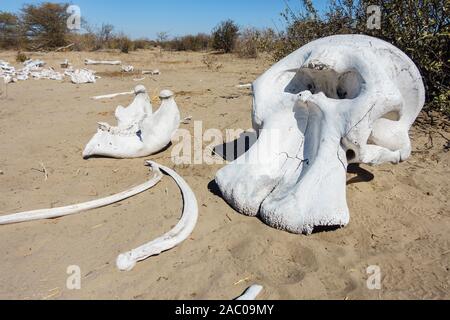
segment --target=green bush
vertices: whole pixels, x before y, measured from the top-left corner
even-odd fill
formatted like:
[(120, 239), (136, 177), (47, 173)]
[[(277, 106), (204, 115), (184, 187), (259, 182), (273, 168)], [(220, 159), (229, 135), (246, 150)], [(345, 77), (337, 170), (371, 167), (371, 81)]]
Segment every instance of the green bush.
[(67, 20), (70, 16), (66, 11), (68, 4), (59, 4), (46, 2), (38, 5), (34, 5), (26, 4), (21, 10), (21, 31), (23, 36), (27, 41), (30, 48), (35, 50), (40, 49), (52, 49), (67, 45), (67, 37), (69, 33), (67, 26)]
[(226, 53), (230, 53), (234, 50), (239, 34), (239, 27), (235, 23), (235, 22), (231, 20), (221, 22), (213, 31), (212, 34), (212, 45), (213, 49), (222, 51)]
[(23, 53), (19, 51), (16, 56), (16, 61), (22, 63), (28, 60), (29, 58), (28, 56)]
[[(420, 69), (427, 89), (427, 104), (424, 110), (428, 112), (433, 111), (439, 111), (450, 117), (449, 58), (449, 23), (450, 1), (444, 0), (409, 0), (405, 1), (393, 0), (370, 1), (366, 0), (355, 1), (349, 0), (337, 1), (331, 1), (328, 10), (324, 15), (320, 16), (310, 0), (303, 0), (303, 5), (300, 12), (295, 12), (288, 7), (283, 14), (288, 26), (281, 36), (283, 45), (278, 46), (274, 53), (274, 59), (278, 60), (309, 42), (322, 37), (338, 34), (366, 34), (380, 38), (393, 44), (408, 54)], [(381, 29), (368, 30), (367, 25), (368, 17), (367, 8), (371, 5), (379, 5), (381, 10)]]
[(210, 47), (211, 37), (206, 34), (200, 33), (196, 35), (189, 35), (181, 37), (177, 37), (171, 40), (167, 41), (161, 43), (161, 45), (164, 49), (178, 51), (205, 51)]
[(270, 29), (265, 29), (261, 30), (254, 28), (248, 28), (243, 30), (240, 34), (238, 39), (236, 43), (235, 51), (239, 57), (244, 58), (257, 58), (259, 53), (268, 53), (272, 52), (277, 45), (278, 37), (274, 30)]

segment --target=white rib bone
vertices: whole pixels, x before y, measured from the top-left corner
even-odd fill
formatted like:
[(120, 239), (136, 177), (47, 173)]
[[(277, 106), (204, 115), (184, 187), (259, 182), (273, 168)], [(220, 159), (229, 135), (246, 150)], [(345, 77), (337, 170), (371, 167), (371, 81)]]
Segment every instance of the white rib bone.
[(247, 289), (243, 295), (237, 298), (236, 299), (236, 300), (241, 301), (251, 301), (255, 300), (258, 295), (260, 294), (263, 289), (263, 287), (259, 285), (253, 285)]
[(56, 218), (71, 215), (85, 211), (104, 207), (129, 198), (141, 193), (151, 188), (160, 182), (162, 178), (162, 174), (156, 165), (152, 166), (152, 167), (155, 174), (152, 179), (145, 183), (118, 194), (104, 198), (84, 203), (58, 208), (38, 210), (19, 213), (10, 215), (0, 216), (0, 225), (12, 224), (17, 223), (39, 220)]
[(178, 223), (171, 231), (160, 237), (140, 247), (118, 256), (117, 261), (117, 267), (123, 271), (131, 271), (135, 266), (137, 262), (144, 260), (150, 257), (171, 249), (177, 246), (189, 237), (196, 225), (198, 217), (198, 205), (195, 195), (192, 190), (183, 178), (182, 178), (175, 172), (167, 167), (161, 166), (152, 161), (146, 162), (151, 166), (160, 169), (164, 172), (172, 177), (178, 185), (182, 193), (184, 205), (182, 217)]
[(120, 65), (123, 63), (120, 61), (97, 61), (89, 59), (85, 59), (85, 65)]
[(114, 98), (118, 96), (129, 95), (131, 95), (135, 93), (134, 91), (130, 91), (128, 92), (124, 92), (120, 93), (110, 94), (105, 95), (97, 96), (92, 97), (92, 99), (97, 100), (106, 99), (110, 99)]

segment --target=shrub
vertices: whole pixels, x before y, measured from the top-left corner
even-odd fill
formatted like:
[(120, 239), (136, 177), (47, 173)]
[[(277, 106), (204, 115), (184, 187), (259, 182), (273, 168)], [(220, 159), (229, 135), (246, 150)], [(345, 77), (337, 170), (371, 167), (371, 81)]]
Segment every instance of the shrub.
[(74, 43), (74, 45), (73, 50), (78, 51), (91, 51), (96, 50), (98, 45), (98, 41), (96, 35), (92, 33), (88, 33), (78, 34), (73, 33), (68, 36), (68, 42), (73, 43)]
[(21, 19), (21, 24), (23, 35), (28, 41), (32, 49), (51, 49), (63, 46), (67, 44), (67, 36), (69, 32), (67, 28), (67, 20), (70, 16), (66, 11), (68, 4), (59, 4), (46, 2), (38, 5), (34, 5), (26, 4), (21, 10), (22, 14)]
[(206, 34), (200, 33), (196, 35), (189, 35), (175, 38), (169, 41), (164, 42), (161, 44), (164, 49), (179, 51), (204, 51), (208, 49), (211, 41), (211, 37)]
[(123, 53), (124, 53), (128, 54), (129, 52), (134, 50), (134, 45), (132, 40), (128, 37), (122, 34), (120, 34), (112, 40), (113, 46), (114, 48), (112, 49), (118, 49)]
[(157, 45), (155, 41), (153, 41), (146, 39), (138, 39), (134, 41), (133, 44), (135, 50), (142, 49), (148, 49), (156, 47), (156, 45)]
[[(336, 2), (332, 1), (327, 12), (320, 18), (310, 0), (303, 0), (302, 10), (294, 13), (289, 7), (283, 15), (288, 25), (286, 31), (281, 35), (283, 46), (278, 46), (274, 53), (274, 59), (278, 60), (311, 41), (326, 36), (338, 34), (352, 34), (359, 33), (374, 36), (388, 41), (408, 54), (420, 69), (427, 89), (427, 104), (424, 110), (428, 112), (433, 111), (440, 111), (450, 117), (449, 58), (449, 22), (450, 2), (445, 0), (435, 0), (425, 1), (415, 0), (405, 1), (387, 0), (371, 1), (365, 0), (355, 1), (349, 0)], [(368, 30), (367, 25), (368, 18), (367, 7), (374, 4), (380, 6), (381, 12), (381, 29)]]
[(19, 43), (19, 18), (15, 15), (11, 13), (5, 12), (0, 12), (0, 48), (9, 49), (18, 47)]
[(267, 53), (273, 51), (277, 44), (278, 39), (275, 31), (271, 29), (267, 29), (259, 30), (255, 28), (247, 28), (242, 31), (238, 39), (236, 44), (235, 51), (239, 57), (244, 58), (256, 58), (258, 54), (263, 52)]
[(254, 29), (246, 29), (242, 31), (242, 32), (236, 43), (235, 50), (239, 57), (244, 58), (257, 58), (258, 54), (258, 50), (259, 34), (258, 30)]
[(235, 47), (236, 41), (239, 35), (239, 27), (235, 23), (235, 22), (231, 20), (221, 22), (213, 31), (212, 36), (212, 46), (215, 50), (219, 50), (224, 52), (229, 53), (233, 51)]
[(19, 51), (16, 56), (16, 61), (22, 63), (28, 60), (29, 58), (23, 53)]

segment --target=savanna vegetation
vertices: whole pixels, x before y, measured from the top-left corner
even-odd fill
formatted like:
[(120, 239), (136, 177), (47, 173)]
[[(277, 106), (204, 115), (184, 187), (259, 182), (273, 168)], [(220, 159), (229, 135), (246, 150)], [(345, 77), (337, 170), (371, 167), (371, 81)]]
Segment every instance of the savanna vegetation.
[[(113, 25), (103, 24), (99, 27), (93, 27), (86, 21), (82, 21), (82, 30), (74, 32), (68, 29), (66, 23), (69, 16), (67, 12), (68, 4), (43, 3), (38, 5), (25, 5), (18, 13), (0, 12), (0, 48), (22, 50), (53, 50), (70, 45), (71, 49), (88, 51), (110, 49), (127, 53), (134, 50), (158, 47), (162, 50), (181, 51), (205, 51), (212, 50), (225, 53), (233, 53), (242, 58), (255, 58), (262, 53), (268, 54), (275, 62), (308, 42), (326, 36), (338, 34), (366, 34), (383, 39), (397, 46), (410, 56), (420, 68), (427, 87), (427, 101), (426, 112), (450, 117), (449, 58), (449, 21), (450, 1), (443, 0), (329, 0), (328, 10), (318, 12), (311, 0), (299, 0), (300, 9), (292, 9), (286, 0), (286, 10), (281, 14), (286, 26), (283, 31), (275, 31), (271, 29), (242, 28), (231, 20), (221, 22), (209, 33), (172, 37), (166, 32), (159, 32), (155, 40), (143, 39), (131, 40), (127, 35), (116, 31)], [(373, 4), (379, 7), (381, 15), (379, 28), (373, 28), (372, 22), (374, 11), (368, 10)]]

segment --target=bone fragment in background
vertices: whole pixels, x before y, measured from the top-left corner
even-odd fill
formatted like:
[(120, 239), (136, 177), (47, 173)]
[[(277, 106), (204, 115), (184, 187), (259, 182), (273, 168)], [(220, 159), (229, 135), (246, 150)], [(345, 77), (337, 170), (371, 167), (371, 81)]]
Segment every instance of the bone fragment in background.
[(160, 75), (160, 70), (156, 69), (155, 70), (147, 71), (143, 70), (145, 71), (142, 71), (142, 74), (145, 75), (147, 74), (152, 75)]
[(70, 64), (68, 59), (66, 59), (60, 64), (61, 68), (66, 69), (70, 67)]
[(235, 86), (238, 88), (251, 88), (252, 86), (252, 84), (250, 83), (246, 84), (242, 84)]
[(259, 285), (253, 285), (247, 289), (243, 295), (235, 299), (235, 300), (242, 301), (251, 301), (256, 300), (257, 296), (260, 294), (263, 289), (263, 287)]
[(134, 67), (131, 65), (122, 65), (121, 68), (122, 71), (127, 73), (132, 72), (134, 71)]
[(97, 61), (89, 59), (85, 59), (85, 64), (88, 65), (120, 65), (123, 63), (120, 61)]
[(65, 71), (65, 75), (69, 76), (71, 78), (71, 82), (75, 84), (95, 83), (97, 78), (100, 78), (96, 76), (94, 71), (86, 69), (80, 69), (72, 70), (74, 69), (69, 69)]

